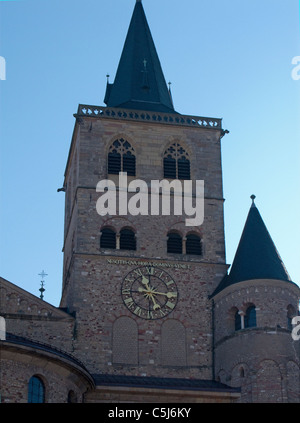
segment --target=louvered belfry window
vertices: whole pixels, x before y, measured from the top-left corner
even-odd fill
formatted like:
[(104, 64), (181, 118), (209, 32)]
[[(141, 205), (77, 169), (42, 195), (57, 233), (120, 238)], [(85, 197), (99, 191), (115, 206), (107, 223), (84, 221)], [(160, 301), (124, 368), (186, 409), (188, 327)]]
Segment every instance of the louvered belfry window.
[(198, 255), (202, 255), (202, 250), (201, 239), (199, 236), (192, 234), (186, 236), (186, 254)]
[(123, 250), (136, 250), (136, 241), (135, 234), (132, 230), (128, 229), (122, 229), (120, 232), (120, 249)]
[(190, 172), (190, 164), (189, 155), (183, 147), (179, 143), (174, 143), (165, 151), (164, 156), (164, 178), (169, 179), (174, 179), (189, 180), (191, 179)]
[(164, 178), (171, 179), (177, 179), (176, 164), (176, 160), (169, 155), (168, 156), (164, 158)]
[(116, 249), (116, 232), (109, 228), (105, 228), (101, 230), (100, 247), (101, 248)]
[(120, 139), (114, 141), (109, 150), (108, 157), (108, 174), (118, 174), (121, 172), (127, 172), (127, 176), (136, 176), (136, 159), (134, 150), (130, 143), (121, 137)]
[(171, 232), (171, 233), (168, 234), (167, 247), (167, 252), (169, 253), (182, 254), (182, 238), (180, 234)]

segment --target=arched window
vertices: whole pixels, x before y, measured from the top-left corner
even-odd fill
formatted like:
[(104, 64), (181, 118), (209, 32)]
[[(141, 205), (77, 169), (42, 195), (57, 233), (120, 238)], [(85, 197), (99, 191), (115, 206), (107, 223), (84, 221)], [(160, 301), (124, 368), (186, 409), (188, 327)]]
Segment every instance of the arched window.
[(177, 143), (174, 143), (165, 151), (164, 156), (164, 178), (171, 179), (191, 180), (190, 173), (190, 162), (188, 153)]
[(246, 313), (244, 317), (244, 324), (245, 328), (256, 327), (256, 312), (255, 307), (256, 306), (252, 305), (251, 306), (247, 308)]
[(190, 234), (186, 236), (186, 254), (198, 255), (202, 255), (202, 250), (201, 239), (198, 235)]
[(68, 403), (77, 403), (77, 397), (74, 391), (72, 390), (71, 389), (68, 393)]
[(239, 376), (240, 378), (244, 378), (245, 376), (245, 371), (243, 367), (242, 366), (239, 370)]
[(236, 310), (234, 318), (235, 326), (235, 331), (237, 331), (241, 329), (241, 317), (239, 311), (240, 310)]
[(132, 230), (128, 229), (122, 229), (120, 232), (120, 249), (123, 250), (136, 250), (136, 241), (135, 234)]
[(168, 234), (167, 248), (167, 252), (169, 253), (182, 254), (182, 238), (180, 234), (171, 232), (171, 233)]
[(33, 376), (29, 381), (28, 386), (28, 403), (44, 403), (45, 401), (45, 388), (43, 383), (41, 379), (37, 376)]
[(115, 231), (109, 228), (103, 228), (101, 232), (100, 244), (100, 248), (116, 249), (116, 235)]
[(114, 141), (112, 145), (109, 150), (108, 157), (108, 174), (119, 174), (119, 172), (127, 172), (128, 176), (136, 176), (136, 159), (134, 150), (130, 143), (122, 138)]

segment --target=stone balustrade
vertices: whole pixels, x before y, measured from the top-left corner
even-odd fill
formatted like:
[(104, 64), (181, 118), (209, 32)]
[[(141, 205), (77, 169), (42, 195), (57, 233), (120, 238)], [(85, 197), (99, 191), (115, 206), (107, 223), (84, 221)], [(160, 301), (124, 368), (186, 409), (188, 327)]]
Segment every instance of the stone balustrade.
[(76, 117), (93, 117), (100, 118), (121, 119), (135, 121), (141, 121), (155, 123), (174, 125), (194, 127), (199, 127), (220, 130), (222, 130), (222, 119), (205, 117), (190, 116), (173, 113), (147, 112), (148, 111), (133, 110), (118, 108), (112, 108), (99, 106), (83, 105), (80, 104), (78, 108), (77, 114), (73, 115)]

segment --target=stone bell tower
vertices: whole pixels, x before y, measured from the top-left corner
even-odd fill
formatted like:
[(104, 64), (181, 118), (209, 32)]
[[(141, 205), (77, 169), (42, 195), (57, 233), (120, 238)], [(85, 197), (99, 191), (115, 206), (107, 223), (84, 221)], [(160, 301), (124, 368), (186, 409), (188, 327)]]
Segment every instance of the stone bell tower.
[[(209, 298), (226, 272), (224, 236), (222, 179), (220, 140), (226, 132), (222, 129), (221, 119), (182, 115), (175, 110), (170, 91), (167, 86), (141, 1), (137, 0), (114, 82), (106, 84), (105, 106), (79, 105), (65, 175), (64, 189), (66, 193), (63, 288), (61, 305), (76, 317), (73, 340), (73, 354), (83, 361), (99, 386), (109, 383), (126, 384), (133, 380), (136, 385), (173, 386), (198, 388), (201, 392), (206, 389), (216, 392), (212, 346), (212, 310)], [(204, 220), (202, 225), (186, 226), (187, 214), (151, 215), (150, 198), (151, 180), (168, 181), (192, 181), (194, 185), (192, 196), (195, 201), (195, 181), (204, 181)], [(97, 211), (97, 203), (106, 192), (96, 192), (99, 181), (108, 180), (115, 185), (116, 196), (126, 195), (129, 203), (137, 193), (119, 185), (119, 172), (126, 173), (128, 184), (136, 179), (144, 181), (149, 198), (149, 213), (121, 213), (117, 202), (116, 213), (101, 216)], [(233, 390), (221, 384), (218, 389), (220, 395), (236, 395)], [(141, 211), (144, 204), (136, 202)]]

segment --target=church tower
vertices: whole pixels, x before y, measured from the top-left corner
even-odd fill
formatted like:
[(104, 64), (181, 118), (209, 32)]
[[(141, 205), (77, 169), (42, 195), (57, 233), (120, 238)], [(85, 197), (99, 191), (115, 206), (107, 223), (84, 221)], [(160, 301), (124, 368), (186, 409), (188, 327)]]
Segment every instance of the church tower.
[[(221, 119), (181, 115), (174, 108), (170, 92), (167, 86), (141, 1), (136, 2), (114, 83), (107, 83), (104, 106), (79, 105), (65, 174), (64, 189), (66, 193), (62, 306), (76, 317), (73, 340), (73, 354), (84, 363), (99, 385), (114, 381), (126, 384), (129, 379), (145, 383), (164, 383), (169, 378), (183, 386), (192, 379), (201, 387), (214, 388), (213, 339), (212, 335), (213, 319), (210, 297), (226, 272), (224, 236), (222, 178), (220, 141), (224, 134)], [(192, 200), (196, 199), (196, 181), (204, 181), (204, 221), (194, 226), (187, 226), (186, 221), (189, 216), (171, 211), (169, 215), (151, 214), (150, 186), (152, 180), (163, 181), (193, 181)], [(139, 201), (140, 213), (130, 214), (119, 201), (114, 214), (100, 216), (97, 207), (106, 190), (97, 189), (100, 181), (109, 180), (118, 198), (127, 198), (128, 205), (136, 193), (119, 183), (119, 172), (126, 173), (127, 183), (141, 180), (146, 184), (148, 215)], [(229, 395), (225, 385), (217, 388)]]
[(170, 403), (229, 402), (300, 402), (299, 287), (291, 280), (252, 197), (252, 203), (232, 266), (226, 265), (225, 248), (221, 154), (221, 139), (228, 131), (223, 131), (221, 119), (182, 115), (175, 109), (151, 34), (141, 0), (136, 0), (135, 6), (114, 82), (107, 82), (104, 102), (106, 106), (79, 105), (64, 178), (65, 208), (63, 283), (60, 307), (55, 307), (0, 277), (0, 398), (2, 402)]

